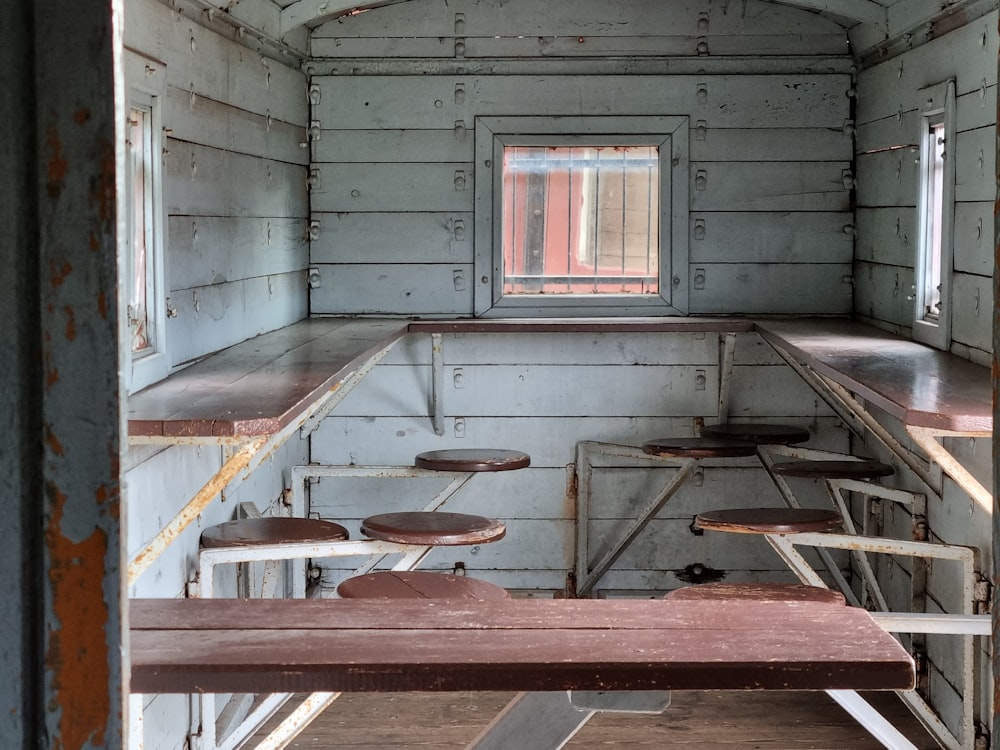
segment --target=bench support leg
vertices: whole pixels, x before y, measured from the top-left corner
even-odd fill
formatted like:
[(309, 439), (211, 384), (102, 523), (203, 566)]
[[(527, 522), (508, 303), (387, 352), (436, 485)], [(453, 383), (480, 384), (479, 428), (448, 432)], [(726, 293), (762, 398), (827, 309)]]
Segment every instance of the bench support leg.
[(521, 750), (560, 750), (598, 711), (610, 711), (628, 713), (662, 713), (669, 704), (669, 692), (659, 691), (615, 692), (589, 691), (584, 692), (556, 691), (552, 692), (521, 692), (480, 732), (465, 750), (508, 750), (515, 747)]
[(838, 690), (830, 690), (826, 693), (843, 708), (876, 739), (888, 750), (917, 750), (917, 747), (904, 736), (877, 711), (854, 691)]

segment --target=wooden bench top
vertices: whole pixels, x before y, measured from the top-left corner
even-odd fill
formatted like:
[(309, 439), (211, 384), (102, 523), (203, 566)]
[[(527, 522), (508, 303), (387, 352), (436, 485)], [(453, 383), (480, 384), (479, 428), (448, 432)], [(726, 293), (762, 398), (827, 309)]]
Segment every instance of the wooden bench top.
[(524, 319), (486, 320), (477, 319), (416, 321), (405, 319), (310, 318), (261, 335), (211, 355), (128, 398), (128, 426), (130, 440), (175, 442), (211, 438), (240, 438), (274, 434), (303, 414), (322, 394), (336, 388), (372, 356), (407, 333), (516, 332), (726, 332), (753, 331), (753, 323), (744, 319), (668, 318), (632, 318)]
[(251, 339), (212, 355), (128, 398), (128, 427), (130, 437), (197, 438), (272, 435), (288, 425), (323, 394), (338, 387), (369, 358), (406, 333), (409, 321), (401, 320), (313, 318)]
[(956, 356), (857, 322), (833, 319), (759, 320), (755, 328), (765, 340), (792, 355), (795, 359), (863, 397), (909, 426), (965, 432), (992, 432), (992, 389), (989, 369)]
[(138, 693), (234, 692), (544, 690), (798, 689), (911, 689), (915, 676), (909, 654), (863, 610), (819, 601), (534, 600), (458, 601), (143, 599), (131, 601), (131, 690)]
[(808, 319), (752, 322), (741, 318), (638, 318), (408, 320), (313, 318), (267, 333), (212, 355), (128, 398), (129, 437), (134, 440), (166, 440), (249, 437), (275, 434), (305, 412), (323, 394), (338, 387), (369, 358), (407, 333), (553, 333), (698, 332), (733, 333), (754, 331), (809, 366), (868, 399), (909, 425), (955, 430), (985, 432), (992, 431), (991, 388), (988, 368), (856, 322), (827, 319)]

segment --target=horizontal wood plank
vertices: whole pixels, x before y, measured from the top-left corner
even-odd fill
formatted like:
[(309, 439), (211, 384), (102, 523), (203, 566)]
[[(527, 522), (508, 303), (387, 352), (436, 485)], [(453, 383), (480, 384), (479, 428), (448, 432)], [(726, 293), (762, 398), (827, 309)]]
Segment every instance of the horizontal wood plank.
[(892, 636), (881, 630), (864, 610), (819, 602), (671, 602), (660, 600), (519, 600), (480, 602), (325, 600), (174, 600), (133, 600), (131, 607), (132, 690), (139, 692), (231, 692), (447, 690), (678, 689), (910, 689), (914, 680), (912, 660)]

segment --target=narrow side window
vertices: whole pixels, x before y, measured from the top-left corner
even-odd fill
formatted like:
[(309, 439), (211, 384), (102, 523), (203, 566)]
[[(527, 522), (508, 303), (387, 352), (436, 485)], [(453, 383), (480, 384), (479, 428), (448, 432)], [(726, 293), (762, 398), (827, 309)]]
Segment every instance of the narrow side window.
[(130, 394), (166, 376), (169, 368), (166, 352), (165, 315), (166, 310), (164, 269), (165, 225), (163, 214), (163, 190), (161, 105), (163, 98), (156, 80), (165, 78), (161, 66), (127, 52), (125, 60), (124, 153), (123, 185), (119, 193), (119, 209), (123, 218), (119, 265), (122, 329), (120, 349), (126, 388)]
[(941, 349), (948, 349), (951, 341), (951, 326), (950, 291), (953, 262), (953, 232), (955, 165), (955, 83), (951, 80), (920, 91), (920, 129), (918, 225), (917, 230), (917, 253), (915, 264), (913, 338)]

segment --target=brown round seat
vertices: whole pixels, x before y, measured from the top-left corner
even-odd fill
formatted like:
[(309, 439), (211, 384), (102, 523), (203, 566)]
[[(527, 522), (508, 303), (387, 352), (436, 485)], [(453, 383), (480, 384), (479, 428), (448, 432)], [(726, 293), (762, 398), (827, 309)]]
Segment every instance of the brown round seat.
[(895, 473), (894, 468), (890, 465), (875, 461), (867, 460), (821, 460), (813, 461), (806, 460), (775, 463), (773, 467), (774, 474), (793, 477), (836, 479), (853, 479), (864, 480), (890, 476)]
[(516, 450), (463, 448), (464, 449), (449, 449), (430, 451), (418, 454), (415, 459), (415, 465), (420, 468), (441, 471), (464, 472), (499, 472), (527, 468), (530, 464), (530, 455)]
[(842, 526), (843, 518), (838, 512), (830, 510), (805, 508), (743, 508), (709, 511), (698, 514), (695, 519), (695, 525), (701, 529), (737, 533), (760, 534), (789, 534), (809, 532), (824, 532), (838, 529)]
[(500, 521), (479, 516), (459, 513), (412, 511), (373, 515), (362, 521), (361, 530), (369, 538), (404, 544), (413, 544), (430, 546), (445, 545), (470, 545), (496, 541), (503, 538), (506, 532), (505, 525)]
[(503, 587), (478, 579), (443, 573), (420, 571), (381, 571), (348, 578), (337, 586), (337, 594), (342, 598), (437, 599), (460, 599), (483, 600), (509, 599), (510, 595)]
[(801, 584), (762, 582), (752, 583), (709, 583), (683, 587), (667, 593), (664, 599), (691, 601), (716, 600), (783, 601), (806, 601), (845, 605), (847, 601), (842, 593), (825, 588)]
[(712, 458), (726, 458), (754, 456), (757, 448), (751, 443), (744, 441), (711, 437), (671, 437), (647, 441), (643, 446), (643, 450), (646, 454), (664, 457), (693, 458), (699, 459)]
[(701, 434), (706, 437), (723, 438), (747, 441), (755, 445), (787, 445), (805, 442), (811, 437), (809, 431), (803, 428), (786, 425), (764, 424), (739, 424), (727, 423), (718, 425), (704, 426), (701, 430)]
[(303, 542), (314, 543), (348, 540), (349, 536), (348, 530), (339, 524), (313, 518), (262, 517), (228, 521), (205, 529), (201, 534), (200, 545), (205, 548), (215, 548), (266, 545)]

